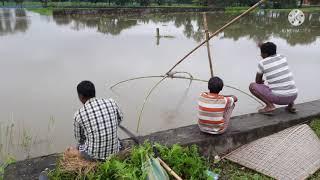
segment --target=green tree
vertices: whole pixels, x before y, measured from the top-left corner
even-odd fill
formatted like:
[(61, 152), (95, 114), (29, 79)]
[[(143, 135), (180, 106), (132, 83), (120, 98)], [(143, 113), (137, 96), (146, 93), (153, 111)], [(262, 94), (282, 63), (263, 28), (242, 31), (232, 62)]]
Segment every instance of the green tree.
[(156, 2), (159, 6), (164, 4), (165, 2), (165, 0), (156, 0)]
[[(128, 4), (128, 0), (116, 0), (115, 3), (117, 5), (124, 6), (127, 2)], [(109, 0), (109, 4), (110, 6), (110, 2)]]
[(208, 0), (192, 0), (192, 2), (198, 5), (207, 6), (208, 4)]
[(40, 2), (41, 2), (43, 7), (47, 7), (48, 3), (48, 0), (40, 0)]
[(279, 9), (282, 8), (293, 8), (297, 7), (298, 3), (297, 5), (297, 0), (274, 0), (272, 1), (273, 5), (273, 8)]
[(141, 6), (149, 6), (150, 4), (150, 0), (140, 0), (139, 2)]
[(22, 7), (22, 5), (24, 1), (25, 0), (14, 0), (16, 4), (16, 6), (18, 6)]

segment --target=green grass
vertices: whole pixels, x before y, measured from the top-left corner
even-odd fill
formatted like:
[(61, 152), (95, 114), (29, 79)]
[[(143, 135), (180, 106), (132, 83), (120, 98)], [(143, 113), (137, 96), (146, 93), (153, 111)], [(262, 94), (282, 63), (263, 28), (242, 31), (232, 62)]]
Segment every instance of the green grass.
[(222, 160), (216, 165), (215, 170), (215, 171), (219, 172), (220, 176), (219, 179), (224, 180), (271, 180), (272, 178), (266, 176), (250, 169), (243, 167), (228, 160)]
[(314, 131), (317, 135), (319, 138), (320, 136), (320, 118), (318, 118), (314, 120), (310, 123), (310, 126)]
[(0, 180), (4, 180), (3, 177), (5, 168), (12, 163), (16, 162), (15, 161), (15, 159), (10, 156), (2, 163), (0, 161)]
[(53, 11), (53, 9), (51, 8), (27, 8), (27, 10), (37, 13), (41, 14), (39, 15), (44, 15), (48, 16), (52, 15)]

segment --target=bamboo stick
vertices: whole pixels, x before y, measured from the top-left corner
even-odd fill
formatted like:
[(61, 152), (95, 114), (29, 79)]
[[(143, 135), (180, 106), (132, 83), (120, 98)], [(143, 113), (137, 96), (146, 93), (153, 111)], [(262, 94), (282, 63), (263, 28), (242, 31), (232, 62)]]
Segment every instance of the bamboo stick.
[(157, 158), (162, 166), (168, 171), (166, 172), (168, 172), (177, 180), (182, 180), (182, 178), (173, 171), (161, 158), (157, 157)]
[(151, 88), (146, 97), (144, 100), (142, 107), (139, 114), (138, 122), (136, 130), (137, 134), (139, 132), (140, 124), (141, 124), (142, 114), (144, 110), (144, 108), (148, 99), (156, 87), (163, 81), (167, 78), (174, 78), (174, 75), (177, 74), (186, 74), (190, 76), (189, 80), (190, 80), (189, 86), (191, 86), (192, 80), (193, 80), (193, 76), (190, 73), (186, 72), (172, 72), (167, 75), (162, 77), (163, 78), (159, 81)]
[(210, 48), (209, 39), (209, 33), (208, 26), (207, 22), (206, 13), (204, 13), (203, 16), (204, 23), (205, 33), (206, 42), (207, 50), (208, 57), (210, 70), (211, 77), (213, 77), (214, 76), (213, 71), (212, 61), (211, 56)]
[(234, 23), (244, 16), (248, 14), (250, 12), (256, 8), (266, 0), (260, 0), (260, 1), (255, 4), (255, 5), (251, 7), (247, 10), (227, 23), (219, 29), (213, 33), (213, 34), (209, 36), (209, 39), (202, 42), (192, 50), (188, 53), (173, 66), (166, 74), (170, 73), (174, 68), (182, 62), (190, 55), (203, 45), (212, 38)]
[(136, 131), (138, 134), (140, 126), (141, 122), (142, 114), (146, 103), (149, 97), (156, 87), (169, 76), (167, 75), (165, 76), (152, 87), (149, 91), (143, 103), (142, 108), (140, 112), (137, 126)]

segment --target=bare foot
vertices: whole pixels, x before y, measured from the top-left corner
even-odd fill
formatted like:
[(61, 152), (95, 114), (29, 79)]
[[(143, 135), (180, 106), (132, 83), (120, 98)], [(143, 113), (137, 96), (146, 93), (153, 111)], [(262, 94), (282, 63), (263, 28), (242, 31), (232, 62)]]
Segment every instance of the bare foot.
[(296, 108), (292, 106), (287, 106), (285, 109), (287, 112), (292, 113), (294, 114), (298, 112)]
[(272, 107), (266, 106), (265, 108), (258, 110), (259, 113), (268, 115), (272, 115), (273, 111), (276, 109), (273, 105)]

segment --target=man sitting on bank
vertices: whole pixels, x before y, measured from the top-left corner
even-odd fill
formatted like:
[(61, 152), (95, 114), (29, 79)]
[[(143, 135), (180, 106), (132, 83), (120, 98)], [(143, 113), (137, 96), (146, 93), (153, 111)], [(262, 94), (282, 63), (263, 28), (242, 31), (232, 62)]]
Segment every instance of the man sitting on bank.
[[(262, 60), (258, 63), (258, 70), (256, 76), (256, 83), (251, 83), (249, 88), (252, 94), (264, 102), (266, 105), (264, 108), (259, 110), (260, 113), (269, 114), (273, 112), (276, 108), (274, 104), (281, 105), (287, 105), (286, 110), (292, 113), (295, 113), (294, 102), (297, 97), (298, 90), (297, 89), (294, 82), (292, 73), (289, 68), (286, 57), (282, 55), (277, 54), (277, 48), (275, 44), (271, 42), (268, 42), (261, 45), (260, 46)], [(263, 76), (265, 76), (266, 82), (267, 80), (267, 85), (264, 84)]]
[(83, 105), (75, 114), (74, 119), (74, 132), (75, 138), (77, 142), (77, 149), (69, 148), (67, 152), (78, 155), (87, 160), (104, 160), (110, 155), (118, 152), (120, 144), (118, 137), (117, 130), (119, 125), (123, 118), (122, 113), (117, 104), (113, 99), (99, 99), (95, 97), (95, 87), (93, 83), (89, 81), (83, 81), (78, 84), (77, 89), (78, 96)]
[(198, 118), (198, 124), (201, 131), (212, 134), (219, 134), (223, 133), (227, 130), (232, 112), (235, 106), (235, 102), (237, 102), (237, 97), (232, 95), (231, 96), (221, 95), (219, 94), (222, 89), (224, 85), (222, 80), (218, 77), (214, 77), (209, 80), (208, 85), (209, 92), (203, 92), (200, 96), (198, 102), (199, 107)]

